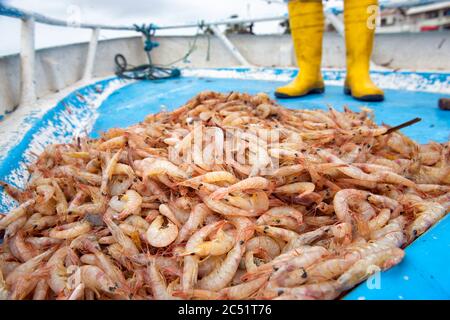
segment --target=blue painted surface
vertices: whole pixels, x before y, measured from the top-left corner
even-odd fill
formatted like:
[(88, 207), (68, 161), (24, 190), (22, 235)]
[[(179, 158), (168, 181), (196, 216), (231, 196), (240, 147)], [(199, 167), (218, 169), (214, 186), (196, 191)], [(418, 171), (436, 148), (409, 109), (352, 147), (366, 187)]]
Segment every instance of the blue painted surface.
[[(21, 141), (10, 150), (4, 160), (0, 162), (0, 180), (16, 185), (10, 178), (10, 173), (17, 169), (20, 163), (25, 161), (25, 154), (34, 136), (39, 134), (41, 129), (52, 126), (57, 125), (62, 122), (67, 115), (76, 112), (78, 116), (88, 118), (93, 117), (95, 112), (86, 101), (85, 97), (99, 95), (114, 78), (110, 78), (96, 83), (95, 85), (86, 86), (79, 89), (69, 95), (60, 101), (55, 107), (51, 109), (40, 118), (31, 115), (26, 118), (27, 122), (32, 123), (31, 127), (26, 133)], [(64, 126), (58, 130), (54, 130), (52, 133), (54, 140), (60, 140), (65, 137), (71, 139), (76, 124), (67, 124), (67, 121)], [(9, 206), (10, 202), (5, 201), (6, 196), (4, 192), (0, 192), (0, 212), (6, 212), (11, 209)]]
[[(108, 97), (98, 109), (99, 116), (90, 135), (97, 138), (99, 133), (113, 127), (125, 127), (143, 120), (147, 114), (157, 112), (163, 109), (171, 110), (181, 105), (198, 93), (204, 90), (212, 90), (224, 92), (237, 91), (252, 93), (265, 92), (272, 94), (274, 88), (280, 85), (280, 82), (251, 80), (195, 78), (181, 78), (176, 80), (146, 81), (134, 83), (118, 90)], [(363, 283), (347, 295), (344, 299), (450, 299), (450, 217), (447, 216), (406, 249), (406, 257), (401, 264), (381, 274), (381, 289), (370, 289)], [(359, 106), (366, 105), (374, 109), (378, 124), (383, 122), (394, 125), (418, 116), (424, 121), (402, 131), (419, 142), (425, 143), (431, 140), (442, 142), (449, 140), (450, 128), (450, 113), (438, 109), (437, 100), (444, 95), (431, 93), (386, 90), (386, 101), (381, 103), (362, 103), (343, 95), (341, 87), (328, 86), (325, 95), (310, 96), (302, 99), (278, 100), (281, 105), (291, 108), (325, 108), (329, 104), (340, 110), (345, 104), (356, 111)], [(0, 165), (0, 180), (7, 176), (21, 158), (34, 133), (41, 127), (58, 121), (58, 113), (62, 112), (67, 104), (81, 109), (86, 108), (86, 112), (92, 112), (77, 94), (73, 93), (48, 112), (43, 118), (36, 122), (20, 144), (14, 148)], [(78, 90), (82, 95), (91, 94), (95, 91), (92, 86)], [(448, 80), (448, 75), (434, 75), (443, 78), (444, 82)], [(105, 87), (109, 80), (100, 83)], [(0, 196), (0, 212), (2, 209), (2, 201)]]
[[(238, 91), (252, 93), (265, 92), (273, 96), (273, 89), (280, 85), (279, 81), (241, 80), (232, 79), (194, 78), (182, 78), (170, 81), (139, 82), (118, 90), (105, 101), (99, 108), (100, 116), (94, 127), (93, 137), (97, 137), (99, 132), (115, 126), (125, 127), (143, 120), (147, 114), (157, 112), (162, 108), (173, 109), (181, 105), (198, 93), (204, 90), (211, 90), (223, 92)], [(325, 109), (329, 104), (341, 111), (344, 105), (348, 105), (352, 109), (357, 110), (361, 106), (366, 105), (375, 110), (376, 120), (379, 124), (383, 122), (392, 125), (399, 124), (418, 116), (422, 118), (422, 122), (401, 131), (423, 144), (431, 140), (442, 142), (448, 141), (450, 133), (450, 112), (440, 110), (437, 106), (438, 99), (445, 96), (440, 94), (421, 92), (410, 92), (395, 90), (386, 90), (386, 101), (381, 103), (362, 103), (342, 94), (342, 87), (328, 86), (324, 95), (318, 95), (310, 96), (299, 99), (291, 99), (277, 100), (281, 104), (289, 108)]]
[(405, 258), (400, 264), (387, 271), (380, 274), (380, 285), (379, 289), (370, 289), (365, 282), (361, 284), (347, 295), (344, 299), (435, 299), (446, 300), (450, 299), (450, 215), (448, 215), (430, 229), (405, 249)]

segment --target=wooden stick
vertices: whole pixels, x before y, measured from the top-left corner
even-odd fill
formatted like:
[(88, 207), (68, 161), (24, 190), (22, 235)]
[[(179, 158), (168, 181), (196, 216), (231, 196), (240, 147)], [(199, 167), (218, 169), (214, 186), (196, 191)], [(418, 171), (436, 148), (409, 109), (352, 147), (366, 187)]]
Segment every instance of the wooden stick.
[(417, 117), (413, 119), (396, 126), (388, 129), (383, 135), (389, 134), (393, 132), (401, 129), (412, 125), (422, 120), (422, 119)]

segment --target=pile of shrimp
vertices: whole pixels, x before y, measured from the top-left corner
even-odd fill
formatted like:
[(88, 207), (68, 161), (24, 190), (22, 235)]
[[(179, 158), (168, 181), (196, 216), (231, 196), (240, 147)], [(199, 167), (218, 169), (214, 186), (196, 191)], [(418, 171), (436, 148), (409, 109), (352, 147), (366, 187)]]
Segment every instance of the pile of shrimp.
[[(397, 131), (375, 124), (371, 109), (363, 108), (357, 113), (345, 107), (341, 113), (331, 107), (327, 110), (290, 110), (278, 105), (265, 94), (217, 93), (208, 91), (201, 93), (176, 110), (149, 115), (143, 122), (124, 129), (115, 128), (103, 133), (99, 139), (77, 138), (70, 144), (50, 145), (29, 168), (30, 178), (24, 191), (2, 182), (4, 189), (20, 204), (0, 219), (0, 229), (4, 235), (0, 251), (0, 299), (336, 299), (377, 272), (385, 270), (401, 262), (405, 254), (402, 249), (445, 215), (450, 208), (450, 143), (418, 144)], [(201, 136), (202, 149), (188, 147), (196, 134), (207, 128), (222, 132), (239, 129), (242, 133), (231, 138), (230, 156), (225, 162), (213, 161), (211, 137)], [(170, 156), (169, 149), (184, 157), (177, 160)], [(238, 151), (245, 156), (242, 162), (236, 159)], [(254, 141), (266, 137), (266, 146)], [(271, 140), (273, 132), (279, 138)]]

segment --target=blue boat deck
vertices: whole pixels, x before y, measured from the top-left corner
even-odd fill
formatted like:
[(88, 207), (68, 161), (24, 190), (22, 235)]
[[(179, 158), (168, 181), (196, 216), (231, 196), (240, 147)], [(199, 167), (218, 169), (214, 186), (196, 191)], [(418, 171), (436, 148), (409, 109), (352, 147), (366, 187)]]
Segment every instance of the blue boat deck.
[[(182, 105), (191, 98), (200, 92), (206, 90), (222, 92), (238, 91), (253, 94), (260, 92), (265, 92), (273, 97), (273, 89), (280, 85), (280, 81), (184, 77), (179, 79), (169, 80), (147, 81), (137, 82), (116, 91), (97, 109), (100, 115), (93, 129), (93, 136), (112, 127), (125, 127), (143, 120), (147, 114), (158, 112), (164, 109), (170, 110)], [(363, 105), (374, 109), (377, 123), (384, 123), (394, 125), (410, 120), (416, 117), (421, 117), (422, 121), (401, 131), (420, 143), (426, 143), (431, 140), (442, 142), (448, 141), (450, 133), (450, 112), (443, 111), (438, 108), (438, 100), (445, 95), (433, 93), (412, 91), (386, 90), (386, 101), (377, 103), (363, 103), (343, 94), (342, 86), (327, 86), (325, 94), (321, 95), (311, 95), (306, 97), (294, 99), (278, 99), (278, 103), (288, 108), (299, 109), (325, 109), (330, 105), (341, 111), (344, 105), (356, 110)]]
[[(125, 127), (143, 120), (147, 114), (176, 108), (200, 92), (206, 90), (225, 92), (236, 91), (252, 93), (265, 92), (273, 96), (273, 89), (280, 85), (280, 81), (225, 78), (184, 77), (174, 80), (144, 81), (131, 83), (113, 92), (95, 111), (96, 120), (90, 133), (91, 137), (98, 137), (99, 133), (113, 127)], [(369, 282), (363, 283), (346, 295), (344, 299), (450, 299), (450, 217), (447, 216), (407, 248), (405, 260), (399, 265), (373, 279)], [(450, 113), (438, 109), (437, 102), (444, 94), (386, 89), (386, 101), (379, 103), (363, 103), (354, 100), (342, 93), (342, 86), (327, 86), (325, 94), (310, 96), (299, 99), (279, 100), (280, 105), (290, 108), (325, 109), (329, 104), (340, 110), (346, 105), (355, 110), (364, 105), (374, 109), (377, 123), (396, 125), (416, 117), (421, 117), (422, 121), (401, 131), (421, 143), (426, 143), (431, 140), (443, 142), (449, 141), (450, 125)], [(0, 180), (9, 179), (8, 175), (22, 159), (22, 154), (32, 138), (32, 134), (24, 136), (22, 143), (17, 146), (0, 163)], [(57, 106), (32, 126), (37, 133), (39, 127), (59, 121), (58, 112)], [(70, 105), (72, 109), (83, 108), (82, 103), (75, 92), (60, 103), (65, 106)], [(92, 93), (93, 89), (85, 88), (77, 93), (86, 94)], [(4, 199), (0, 195), (0, 210)], [(107, 80), (100, 85), (107, 86)]]

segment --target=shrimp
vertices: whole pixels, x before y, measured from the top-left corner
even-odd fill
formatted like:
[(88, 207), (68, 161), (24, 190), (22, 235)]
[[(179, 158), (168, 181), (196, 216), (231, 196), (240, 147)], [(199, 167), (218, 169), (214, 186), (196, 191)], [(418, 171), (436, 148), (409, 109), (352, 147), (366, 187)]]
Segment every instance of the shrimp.
[[(266, 252), (262, 249), (260, 248), (255, 248), (257, 249), (247, 250), (246, 248), (246, 252), (243, 260), (244, 262), (245, 268), (247, 272), (252, 272), (256, 271), (258, 266), (266, 260), (268, 260), (268, 256)], [(241, 263), (242, 265), (242, 260)]]
[(272, 112), (272, 107), (270, 104), (264, 103), (260, 103), (255, 109), (255, 111), (256, 115), (262, 119), (264, 119), (268, 117)]
[(328, 281), (315, 284), (308, 284), (292, 288), (274, 288), (270, 291), (265, 291), (264, 294), (265, 297), (278, 297), (275, 299), (286, 297), (290, 299), (303, 300), (329, 300), (337, 298), (341, 294), (342, 290), (338, 282), (336, 281)]
[(129, 178), (133, 178), (136, 176), (132, 167), (126, 164), (120, 163), (116, 163), (113, 169), (113, 175), (125, 175), (129, 177)]
[(179, 185), (186, 186), (195, 187), (203, 183), (214, 183), (221, 182), (236, 183), (237, 179), (234, 175), (226, 171), (217, 171), (213, 172), (208, 172), (204, 174), (179, 183)]
[(10, 299), (20, 299), (25, 297), (33, 290), (39, 280), (35, 277), (47, 275), (48, 270), (44, 268), (38, 269), (44, 259), (50, 256), (54, 250), (53, 249), (49, 249), (18, 266), (6, 277), (5, 282), (9, 289), (10, 287)]
[[(392, 248), (399, 247), (397, 244), (399, 239), (396, 237), (395, 232), (386, 235), (374, 241), (368, 242), (363, 241), (359, 242), (356, 241), (340, 250), (340, 256), (346, 259), (354, 261), (360, 260), (372, 255), (385, 251)], [(390, 235), (394, 235), (394, 237), (390, 237)]]
[(333, 203), (335, 210), (336, 215), (339, 220), (343, 222), (350, 223), (352, 222), (352, 218), (349, 207), (351, 201), (359, 201), (367, 198), (371, 194), (365, 191), (354, 189), (344, 189), (337, 192), (333, 200)]
[(381, 228), (388, 222), (391, 217), (391, 210), (387, 208), (383, 208), (385, 209), (381, 209), (377, 216), (368, 221), (368, 224), (369, 228), (372, 232)]
[(299, 234), (293, 231), (281, 228), (265, 225), (259, 225), (255, 227), (256, 231), (275, 238), (280, 239), (287, 242), (293, 241), (294, 239), (298, 238)]
[(23, 227), (23, 231), (27, 232), (31, 232), (40, 231), (47, 228), (55, 226), (58, 222), (59, 218), (56, 216), (43, 216), (39, 213), (35, 213), (37, 214), (32, 215), (26, 222)]
[(24, 240), (29, 243), (38, 250), (46, 248), (53, 246), (58, 245), (64, 241), (62, 239), (58, 239), (47, 237), (29, 237)]
[(14, 261), (1, 261), (0, 264), (0, 271), (2, 271), (4, 276), (5, 277), (6, 277), (20, 265), (21, 263)]
[(351, 205), (352, 206), (354, 211), (358, 213), (364, 220), (368, 220), (375, 216), (376, 215), (376, 211), (372, 204), (369, 201), (365, 200), (360, 200), (356, 202), (352, 202)]
[(85, 183), (90, 184), (96, 186), (100, 186), (101, 184), (101, 176), (97, 174), (93, 174), (89, 172), (80, 170), (74, 170), (71, 174), (71, 176), (82, 183)]
[(140, 213), (142, 203), (142, 199), (141, 195), (137, 192), (133, 190), (127, 190), (125, 194), (122, 198), (121, 200), (126, 202), (125, 203), (122, 211), (119, 215), (117, 219), (122, 220), (130, 215), (135, 214), (135, 215)]
[(325, 248), (318, 246), (303, 246), (291, 250), (280, 255), (275, 258), (269, 262), (265, 264), (258, 266), (256, 270), (248, 273), (243, 276), (243, 280), (249, 280), (257, 278), (261, 276), (269, 274), (273, 271), (277, 271), (291, 261), (295, 260), (296, 258), (300, 257), (299, 261), (293, 262), (293, 265), (298, 262), (300, 265), (302, 262), (302, 257), (311, 253), (313, 258), (317, 254), (325, 256), (328, 252)]
[(301, 225), (303, 222), (303, 214), (299, 211), (296, 209), (292, 207), (282, 206), (284, 207), (274, 207), (269, 210), (262, 215), (257, 219), (256, 224), (260, 225), (265, 224), (269, 222), (271, 218), (284, 217), (288, 217), (293, 219), (298, 223), (296, 224)]
[(182, 196), (184, 197), (180, 197), (175, 200), (174, 205), (178, 208), (189, 211), (197, 204), (197, 201), (191, 198), (192, 197)]
[(36, 192), (41, 195), (43, 196), (43, 201), (46, 202), (50, 201), (54, 195), (55, 193), (55, 188), (49, 185), (43, 184), (36, 187)]
[(118, 287), (109, 277), (106, 273), (96, 266), (89, 265), (85, 265), (80, 267), (79, 266), (81, 281), (85, 286), (85, 287), (90, 289), (97, 293), (97, 296), (99, 296), (98, 290), (109, 294), (118, 294), (120, 291)]
[(397, 201), (388, 197), (379, 195), (371, 194), (370, 194), (367, 199), (370, 203), (387, 208), (391, 209), (393, 211), (397, 210), (400, 205), (401, 204)]
[(262, 177), (251, 177), (238, 182), (230, 186), (225, 188), (221, 188), (217, 190), (210, 195), (211, 199), (216, 200), (222, 199), (226, 195), (234, 192), (247, 190), (252, 189), (267, 189), (269, 186), (269, 180)]
[(152, 246), (161, 248), (169, 245), (177, 239), (178, 233), (178, 227), (171, 220), (165, 219), (163, 215), (159, 215), (158, 217), (153, 220), (146, 232), (146, 239)]
[(307, 279), (307, 283), (320, 283), (320, 282), (332, 280), (339, 276), (351, 267), (354, 261), (348, 259), (336, 258), (332, 258), (327, 260), (313, 264), (313, 265), (306, 269)]
[(414, 208), (419, 210), (417, 216), (413, 222), (407, 227), (406, 231), (408, 238), (410, 242), (422, 234), (432, 225), (442, 218), (446, 213), (445, 208), (441, 205), (437, 203), (429, 202), (420, 202), (418, 203), (414, 203), (413, 206)]
[(343, 245), (351, 243), (353, 235), (353, 229), (351, 224), (349, 223), (344, 222), (331, 226), (330, 230), (337, 242)]
[(118, 196), (113, 196), (110, 200), (108, 204), (114, 211), (121, 212), (124, 210), (125, 205), (124, 201), (120, 200)]
[(129, 216), (125, 221), (127, 223), (145, 232), (145, 230), (147, 230), (150, 225), (145, 219), (141, 217), (136, 215), (131, 215), (133, 216)]
[[(193, 289), (197, 281), (198, 271), (199, 257), (195, 255), (188, 255), (184, 256), (183, 273), (181, 279), (181, 287), (184, 293), (189, 293)], [(189, 252), (193, 251), (196, 247), (204, 241), (204, 240), (210, 233), (224, 225), (225, 221), (222, 220), (205, 226), (197, 231), (191, 236), (186, 244), (185, 250)]]
[(245, 252), (245, 241), (239, 240), (231, 251), (229, 251), (226, 257), (221, 264), (217, 267), (209, 274), (202, 278), (198, 283), (199, 289), (206, 289), (215, 291), (220, 290), (226, 287), (231, 281), (235, 273), (239, 266), (240, 261)]
[(211, 255), (214, 256), (218, 256), (222, 255), (226, 253), (232, 249), (235, 243), (235, 238), (222, 230), (223, 229), (219, 229), (216, 234), (213, 240), (204, 242), (196, 246), (189, 254), (194, 253), (199, 256), (207, 256)]
[(123, 289), (127, 288), (127, 284), (124, 276), (121, 271), (117, 268), (108, 256), (104, 254), (100, 251), (100, 247), (96, 244), (86, 239), (84, 242), (84, 247), (94, 254), (98, 263), (98, 267), (100, 267), (108, 276), (114, 282), (117, 287)]
[[(124, 255), (124, 250), (122, 246), (118, 243), (114, 243), (107, 246), (107, 253), (120, 265), (126, 269), (130, 267), (130, 264), (128, 259), (132, 259), (136, 256), (128, 256), (128, 257)], [(130, 254), (127, 251), (126, 254)]]
[(4, 239), (7, 239), (12, 237), (23, 228), (27, 221), (27, 217), (26, 216), (22, 216), (22, 217), (16, 220), (7, 226), (5, 231), (4, 234)]
[(155, 255), (153, 256), (147, 253), (142, 253), (144, 254), (139, 254), (131, 258), (134, 263), (138, 264), (147, 265), (154, 261), (157, 267), (165, 272), (173, 275), (180, 276), (181, 272), (180, 267), (176, 260), (172, 257), (167, 257)]
[(283, 177), (290, 176), (295, 174), (299, 174), (307, 169), (303, 166), (303, 165), (297, 164), (296, 165), (284, 166), (277, 169), (269, 174), (275, 177)]
[(171, 208), (167, 205), (165, 204), (161, 204), (159, 207), (159, 211), (161, 214), (162, 215), (169, 219), (169, 220), (179, 228), (182, 226), (181, 222), (178, 220), (175, 214)]
[(123, 150), (119, 150), (118, 152), (114, 154), (114, 155), (108, 162), (106, 166), (105, 170), (102, 171), (102, 177), (100, 190), (102, 194), (106, 195), (108, 190), (108, 183), (111, 179), (115, 168), (118, 161)]
[(5, 229), (9, 226), (8, 225), (22, 217), (26, 215), (29, 208), (35, 204), (35, 200), (28, 200), (16, 208), (10, 211), (10, 213), (6, 215), (1, 219), (0, 220), (0, 230)]
[(201, 93), (173, 112), (166, 111), (147, 116), (144, 121), (131, 127), (111, 129), (99, 139), (83, 137), (68, 143), (49, 146), (28, 168), (31, 176), (23, 189), (0, 183), (18, 205), (8, 214), (0, 214), (0, 233), (4, 235), (4, 242), (0, 249), (0, 297), (11, 299), (87, 299), (334, 299), (374, 273), (400, 263), (404, 255), (403, 248), (444, 216), (450, 207), (450, 143), (431, 143), (420, 145), (386, 126), (376, 126), (372, 111), (366, 108), (357, 113), (344, 106), (342, 113), (330, 107), (326, 110), (290, 110), (277, 105), (266, 94), (222, 93), (207, 91)]
[(112, 196), (117, 196), (121, 195), (127, 191), (133, 183), (133, 179), (129, 178), (125, 179), (121, 176), (117, 176), (119, 177), (112, 177), (111, 181), (109, 185), (109, 194)]
[(80, 221), (78, 222), (70, 223), (65, 225), (54, 227), (56, 228), (51, 229), (49, 233), (49, 237), (59, 239), (73, 239), (81, 235), (86, 234), (91, 231), (91, 224), (87, 221)]
[(52, 256), (47, 263), (47, 267), (48, 267), (50, 271), (50, 275), (47, 282), (52, 291), (58, 295), (64, 291), (67, 287), (68, 275), (67, 269), (64, 262), (65, 259), (69, 253), (70, 247), (64, 246), (56, 251)]
[(39, 281), (47, 275), (47, 270), (39, 269), (27, 275), (25, 275), (9, 286), (10, 287), (9, 300), (21, 300), (25, 299), (28, 295), (32, 293)]
[(219, 297), (225, 299), (234, 300), (245, 299), (249, 297), (262, 287), (267, 283), (268, 277), (261, 277), (254, 280), (248, 281), (237, 285), (224, 288), (219, 291)]
[(10, 196), (20, 203), (26, 202), (30, 197), (31, 195), (29, 191), (22, 191), (5, 182), (1, 181), (0, 182), (0, 187), (3, 187), (4, 191)]
[[(225, 256), (225, 255), (221, 256), (210, 256), (198, 261), (198, 277), (201, 278), (205, 276), (210, 273), (221, 264)], [(195, 279), (196, 283), (197, 279)]]
[(153, 297), (158, 300), (177, 300), (178, 298), (170, 294), (167, 287), (165, 279), (161, 274), (158, 269), (155, 262), (151, 261), (147, 268), (147, 273), (148, 281), (153, 293)]
[(276, 193), (293, 194), (291, 193), (297, 194), (298, 192), (299, 196), (301, 196), (313, 192), (315, 188), (314, 184), (310, 182), (299, 182), (291, 184), (290, 184), (275, 188), (274, 193)]
[(256, 191), (250, 198), (251, 209), (250, 207), (249, 210), (251, 210), (257, 213), (262, 213), (268, 210), (270, 206), (270, 201), (268, 196), (266, 192), (262, 191)]
[(0, 300), (7, 300), (9, 295), (9, 291), (5, 281), (4, 278), (2, 270), (0, 268)]
[(139, 161), (135, 161), (135, 167), (142, 172), (142, 177), (146, 177), (158, 175), (162, 175), (166, 174), (172, 177), (185, 180), (189, 178), (189, 175), (178, 167), (169, 161), (149, 158), (144, 159)]
[(81, 300), (84, 298), (85, 286), (83, 283), (79, 283), (75, 288), (67, 299), (68, 300)]
[[(378, 171), (368, 174), (356, 167), (347, 164), (348, 165), (336, 168), (346, 175), (354, 179), (361, 180), (398, 184), (403, 185), (414, 188), (416, 183), (395, 173), (390, 171)], [(346, 164), (344, 161), (335, 156), (329, 152), (322, 149), (319, 149), (316, 153), (324, 159), (330, 162), (340, 164)]]
[(207, 205), (209, 209), (213, 211), (221, 214), (225, 216), (236, 216), (251, 217), (259, 215), (257, 214), (259, 213), (252, 211), (254, 210), (248, 210), (250, 211), (240, 209), (236, 207), (226, 204), (221, 201), (215, 200), (211, 198), (211, 195), (207, 196), (204, 196), (202, 199), (206, 206)]
[(205, 204), (197, 204), (193, 209), (190, 214), (188, 220), (183, 225), (178, 234), (176, 241), (176, 243), (180, 243), (184, 241), (194, 233), (197, 229), (203, 222), (207, 215), (209, 215), (212, 213)]
[(270, 278), (270, 282), (279, 286), (286, 287), (290, 287), (303, 284), (306, 280), (308, 276), (307, 272), (304, 270), (313, 264), (317, 261), (330, 254), (325, 248), (318, 246), (316, 247), (312, 247), (316, 250), (310, 250), (305, 252), (301, 255), (295, 257), (283, 264), (274, 268), (274, 272)]
[(116, 136), (118, 137), (114, 137), (108, 140), (103, 142), (97, 146), (97, 149), (101, 151), (111, 150), (115, 149), (119, 149), (124, 148), (127, 140), (125, 136)]
[(23, 262), (25, 262), (31, 259), (38, 254), (38, 251), (25, 241), (24, 234), (25, 233), (21, 230), (10, 240), (15, 242), (12, 244), (17, 252), (17, 256), (15, 256)]
[(288, 252), (295, 249), (303, 247), (303, 246), (312, 244), (315, 241), (323, 237), (328, 234), (331, 228), (330, 226), (323, 226), (321, 227), (320, 227), (315, 230), (298, 235), (289, 240), (287, 244), (284, 247), (282, 251), (284, 253)]
[(93, 158), (95, 159), (91, 159), (86, 165), (86, 171), (93, 174), (97, 173), (100, 169), (101, 167), (101, 163), (99, 159), (97, 158)]
[(375, 240), (378, 242), (390, 243), (396, 247), (401, 247), (404, 243), (404, 228), (406, 224), (407, 220), (404, 216), (399, 216), (390, 220), (389, 223), (382, 228), (371, 232), (371, 239)]
[(256, 236), (258, 237), (254, 237), (247, 241), (246, 246), (246, 251), (261, 250), (262, 250), (272, 259), (279, 255), (281, 251), (281, 249), (279, 245), (275, 240), (270, 237), (266, 236)]
[(52, 183), (55, 193), (55, 198), (57, 202), (56, 206), (56, 210), (57, 214), (63, 217), (68, 214), (68, 204), (65, 195), (57, 182), (53, 180)]
[(404, 256), (404, 251), (398, 248), (391, 248), (386, 250), (381, 251), (368, 256), (358, 261), (337, 279), (337, 282), (343, 290), (348, 290), (374, 273), (378, 271), (385, 270), (401, 262)]
[(339, 112), (333, 108), (331, 107), (329, 107), (329, 109), (331, 117), (338, 126), (342, 129), (346, 130), (350, 130), (352, 126), (349, 120), (343, 113)]
[(128, 257), (137, 255), (139, 252), (134, 242), (124, 234), (124, 233), (113, 221), (110, 216), (110, 213), (106, 212), (103, 218), (103, 219), (111, 233), (111, 234), (119, 245), (121, 246), (123, 254)]
[(98, 267), (98, 263), (97, 259), (94, 254), (85, 254), (80, 257), (80, 261), (82, 264), (97, 265)]

